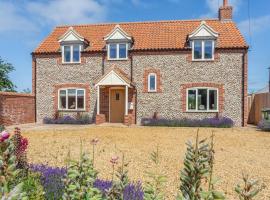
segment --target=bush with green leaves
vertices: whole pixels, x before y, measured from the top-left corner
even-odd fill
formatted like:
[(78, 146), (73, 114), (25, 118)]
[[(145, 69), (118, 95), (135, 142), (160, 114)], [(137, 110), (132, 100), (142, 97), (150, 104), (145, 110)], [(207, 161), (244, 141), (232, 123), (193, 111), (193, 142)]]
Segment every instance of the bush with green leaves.
[(102, 200), (102, 195), (100, 191), (93, 186), (98, 174), (96, 170), (93, 167), (93, 163), (90, 158), (85, 154), (87, 153), (82, 153), (82, 144), (81, 147), (80, 160), (78, 161), (71, 161), (70, 158), (68, 162), (69, 162), (67, 170), (67, 174), (64, 180), (63, 179), (65, 186), (65, 190), (63, 196), (63, 200), (79, 200), (81, 199)]
[(259, 192), (265, 188), (265, 185), (263, 184), (261, 184), (256, 180), (251, 179), (248, 174), (243, 174), (242, 176), (243, 184), (238, 184), (235, 188), (235, 192), (237, 193), (240, 200), (253, 200), (257, 196)]
[[(179, 195), (176, 199), (183, 200), (202, 200), (200, 199), (209, 200), (220, 200), (225, 199), (224, 195), (219, 192), (214, 190), (214, 186), (213, 175), (214, 153), (213, 144), (213, 134), (212, 136), (211, 145), (208, 144), (206, 139), (199, 140), (199, 128), (197, 132), (196, 140), (194, 146), (189, 140), (187, 143), (187, 150), (185, 156), (184, 163), (184, 167), (180, 173), (180, 182)], [(208, 190), (203, 189), (203, 180), (208, 183)]]
[(1, 132), (5, 130), (5, 126), (0, 124), (0, 132)]
[(155, 170), (152, 172), (146, 172), (149, 179), (146, 183), (144, 187), (144, 200), (163, 200), (165, 199), (164, 194), (164, 185), (166, 182), (166, 176), (161, 173), (158, 168), (158, 167), (160, 163), (160, 157), (159, 148), (157, 147), (156, 151), (152, 152), (151, 155), (151, 159), (153, 162), (155, 166)]

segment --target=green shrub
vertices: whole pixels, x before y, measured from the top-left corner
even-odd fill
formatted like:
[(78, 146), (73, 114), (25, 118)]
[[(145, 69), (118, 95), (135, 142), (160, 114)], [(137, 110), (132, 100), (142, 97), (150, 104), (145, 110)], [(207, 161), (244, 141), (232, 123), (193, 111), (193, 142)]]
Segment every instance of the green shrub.
[(0, 125), (0, 132), (4, 131), (5, 130), (5, 126), (4, 125)]

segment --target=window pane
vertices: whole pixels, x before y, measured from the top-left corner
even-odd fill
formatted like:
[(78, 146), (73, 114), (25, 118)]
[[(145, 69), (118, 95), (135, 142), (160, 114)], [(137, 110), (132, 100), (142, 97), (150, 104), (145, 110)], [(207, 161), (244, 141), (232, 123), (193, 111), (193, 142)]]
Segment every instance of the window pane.
[(73, 62), (79, 62), (80, 60), (80, 45), (73, 45)]
[(189, 90), (188, 93), (188, 110), (196, 110), (196, 90)]
[(213, 42), (211, 41), (205, 41), (205, 54), (204, 52), (205, 56), (204, 54), (205, 59), (212, 59), (213, 57), (212, 46)]
[(77, 108), (80, 109), (84, 109), (84, 90), (77, 90)]
[(74, 89), (68, 89), (68, 109), (76, 109), (76, 90)]
[(155, 91), (156, 89), (156, 76), (154, 75), (150, 75), (149, 80), (150, 78), (149, 82), (150, 80), (150, 86), (149, 84), (150, 88), (148, 88), (152, 91)]
[(60, 90), (59, 103), (59, 109), (66, 109), (66, 90)]
[(207, 110), (207, 89), (198, 89), (198, 110)]
[(126, 48), (126, 44), (119, 44), (119, 58), (126, 58), (127, 56)]
[(70, 46), (64, 46), (64, 62), (71, 62), (71, 53)]
[(112, 59), (117, 58), (117, 45), (115, 44), (110, 44), (109, 47), (110, 54), (110, 58), (114, 58)]
[(194, 59), (202, 59), (202, 41), (196, 41), (195, 39), (194, 44)]
[(209, 90), (209, 109), (212, 110), (217, 110), (217, 90)]

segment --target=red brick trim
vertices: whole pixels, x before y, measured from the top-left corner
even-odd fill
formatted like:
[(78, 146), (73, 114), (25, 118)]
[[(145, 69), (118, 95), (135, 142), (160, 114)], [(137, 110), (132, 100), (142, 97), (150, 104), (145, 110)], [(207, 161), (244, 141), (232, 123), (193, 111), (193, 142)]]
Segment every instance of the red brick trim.
[[(145, 93), (161, 93), (162, 91), (162, 87), (161, 74), (159, 69), (158, 69), (150, 68), (152, 69), (147, 69), (144, 71), (143, 80), (143, 86), (144, 84), (143, 91)], [(148, 92), (148, 76), (150, 73), (154, 73), (157, 75), (156, 79), (157, 77), (156, 83), (157, 81), (157, 87), (156, 85), (157, 89), (156, 92)]]
[(96, 115), (96, 125), (99, 125), (106, 122), (105, 114), (98, 114), (100, 115)]
[(125, 115), (124, 118), (124, 125), (129, 126), (133, 124), (133, 118), (132, 114), (127, 114), (129, 115)]
[(186, 98), (187, 90), (188, 88), (199, 87), (208, 87), (217, 88), (218, 90), (218, 99), (219, 113), (222, 113), (224, 109), (224, 88), (223, 84), (209, 83), (188, 83), (186, 84), (181, 84), (180, 91), (181, 95), (182, 109), (183, 112), (186, 112)]
[[(67, 83), (63, 84), (58, 84), (54, 85), (53, 98), (54, 104), (54, 108), (55, 112), (58, 111), (58, 90), (62, 88), (80, 88), (85, 89), (85, 111), (88, 112), (90, 111), (90, 86), (89, 84), (75, 83)], [(68, 110), (67, 112), (69, 112)]]

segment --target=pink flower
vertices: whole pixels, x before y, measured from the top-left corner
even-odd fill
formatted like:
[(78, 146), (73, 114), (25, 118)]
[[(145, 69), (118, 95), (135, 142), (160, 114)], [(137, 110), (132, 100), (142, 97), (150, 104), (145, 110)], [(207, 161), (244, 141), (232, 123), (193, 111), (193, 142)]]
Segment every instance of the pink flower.
[(111, 160), (109, 161), (113, 164), (111, 165), (116, 165), (118, 162), (119, 157), (117, 156), (112, 156)]
[(2, 131), (4, 132), (1, 132), (1, 137), (3, 141), (9, 138), (10, 134), (6, 131)]
[(92, 138), (91, 143), (92, 145), (96, 145), (99, 141), (99, 139), (97, 138), (93, 139)]

